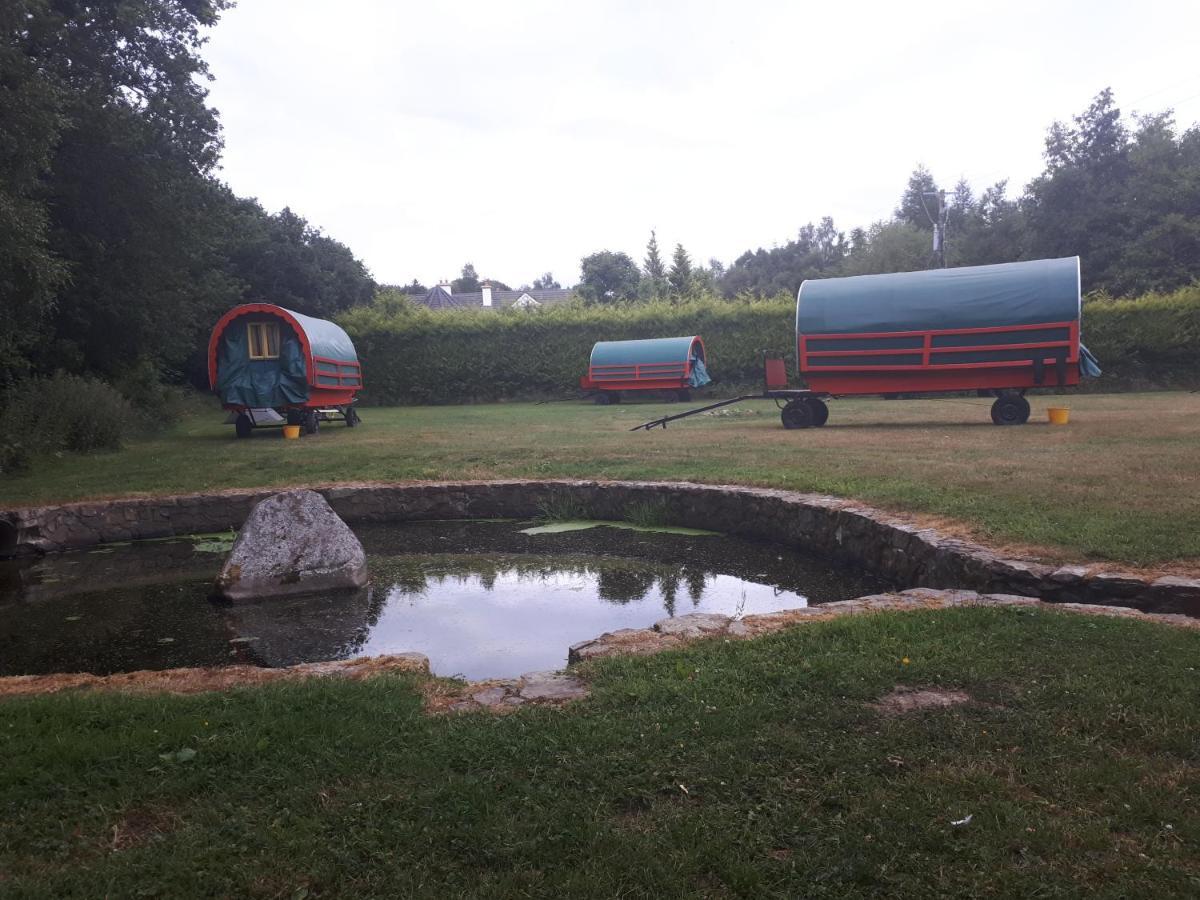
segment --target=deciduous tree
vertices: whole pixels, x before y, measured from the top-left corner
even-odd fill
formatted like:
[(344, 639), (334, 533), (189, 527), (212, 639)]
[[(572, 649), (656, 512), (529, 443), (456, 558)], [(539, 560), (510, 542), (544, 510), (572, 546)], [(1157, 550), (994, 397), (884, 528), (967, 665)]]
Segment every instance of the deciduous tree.
[(623, 252), (601, 251), (583, 258), (581, 262), (581, 274), (580, 293), (588, 302), (602, 303), (629, 300), (637, 296), (641, 272), (632, 258)]

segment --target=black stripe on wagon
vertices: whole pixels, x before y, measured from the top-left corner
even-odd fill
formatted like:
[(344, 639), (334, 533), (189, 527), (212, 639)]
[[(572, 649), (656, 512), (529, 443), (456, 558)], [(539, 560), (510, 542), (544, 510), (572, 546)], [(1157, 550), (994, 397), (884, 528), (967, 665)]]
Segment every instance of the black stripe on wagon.
[(942, 353), (932, 353), (930, 360), (930, 365), (946, 365), (988, 362), (1030, 361), (1034, 359), (1067, 358), (1069, 350), (1065, 347), (1058, 348), (1022, 349), (1000, 349), (968, 352)]
[(905, 366), (912, 365), (919, 365), (923, 362), (922, 353), (896, 354), (865, 356), (852, 356), (806, 357), (806, 365), (809, 370), (822, 367), (837, 367), (872, 368), (899, 365)]
[(932, 348), (944, 347), (998, 345), (1056, 342), (1065, 342), (1070, 340), (1070, 329), (1065, 327), (1028, 329), (1010, 331), (966, 334), (954, 334), (934, 335), (932, 339)]
[(809, 337), (806, 342), (806, 350), (810, 352), (827, 351), (872, 350), (905, 350), (914, 349), (919, 350), (923, 348), (923, 336), (916, 336), (873, 338), (854, 337), (833, 339)]

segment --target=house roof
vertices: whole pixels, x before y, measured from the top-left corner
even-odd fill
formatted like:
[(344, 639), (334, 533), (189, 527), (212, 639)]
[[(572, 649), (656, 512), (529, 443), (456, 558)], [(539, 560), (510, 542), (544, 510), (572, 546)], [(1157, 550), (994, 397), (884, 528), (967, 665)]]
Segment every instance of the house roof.
[[(540, 305), (548, 306), (566, 302), (573, 294), (572, 289), (561, 289), (492, 290), (492, 308), (507, 308), (524, 295), (528, 295)], [(428, 292), (421, 300), (423, 304), (433, 309), (456, 308), (483, 308), (483, 292), (477, 292), (449, 294), (442, 288), (436, 287)]]
[(459, 296), (452, 295), (440, 286), (435, 286), (427, 292), (421, 300), (423, 304), (432, 309), (456, 308), (463, 305), (459, 300)]

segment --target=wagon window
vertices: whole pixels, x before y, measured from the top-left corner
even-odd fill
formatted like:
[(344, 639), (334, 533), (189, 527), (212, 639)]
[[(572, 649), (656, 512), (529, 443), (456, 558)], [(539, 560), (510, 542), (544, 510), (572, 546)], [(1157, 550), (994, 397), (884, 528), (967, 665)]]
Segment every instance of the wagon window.
[(279, 327), (277, 323), (260, 322), (247, 324), (248, 335), (249, 355), (251, 359), (275, 359), (279, 357)]

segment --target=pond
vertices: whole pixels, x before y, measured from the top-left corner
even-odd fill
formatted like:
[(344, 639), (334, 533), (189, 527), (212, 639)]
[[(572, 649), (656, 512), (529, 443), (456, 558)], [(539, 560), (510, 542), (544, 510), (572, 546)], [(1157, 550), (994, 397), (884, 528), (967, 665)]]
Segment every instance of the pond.
[(851, 598), (888, 589), (884, 580), (776, 545), (709, 533), (667, 533), (585, 523), (565, 528), (531, 528), (529, 522), (487, 521), (364, 525), (354, 528), (368, 554), (371, 584), (356, 592), (231, 604), (210, 600), (210, 589), (229, 545), (219, 537), (144, 542), (0, 563), (0, 675), (82, 672), (96, 673), (240, 663), (270, 667), (409, 651), (427, 654), (434, 674), (474, 679), (506, 677), (565, 666), (568, 646), (619, 628), (644, 628), (665, 617), (703, 611), (747, 615)]

